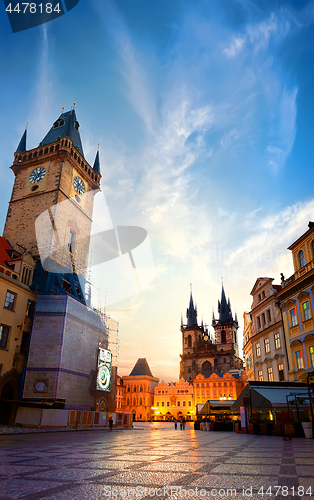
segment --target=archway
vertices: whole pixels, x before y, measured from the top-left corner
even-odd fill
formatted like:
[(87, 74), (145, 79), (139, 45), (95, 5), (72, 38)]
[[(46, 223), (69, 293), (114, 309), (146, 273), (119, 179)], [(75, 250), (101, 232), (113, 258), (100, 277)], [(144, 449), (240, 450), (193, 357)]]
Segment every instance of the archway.
[(12, 410), (12, 406), (14, 397), (14, 389), (10, 381), (9, 381), (4, 384), (4, 385), (1, 392), (0, 401), (0, 424), (2, 425), (6, 425), (10, 423), (10, 418)]

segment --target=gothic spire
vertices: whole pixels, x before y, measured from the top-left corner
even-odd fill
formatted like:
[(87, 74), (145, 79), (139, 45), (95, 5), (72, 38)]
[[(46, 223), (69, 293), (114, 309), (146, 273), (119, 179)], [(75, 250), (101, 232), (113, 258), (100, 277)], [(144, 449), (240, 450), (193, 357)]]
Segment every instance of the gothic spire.
[(100, 165), (99, 154), (99, 150), (98, 148), (96, 155), (93, 167), (93, 169), (96, 173), (100, 174)]
[(25, 129), (25, 130), (20, 141), (18, 146), (16, 150), (16, 152), (25, 152), (26, 150), (26, 143), (27, 129)]
[(187, 325), (188, 327), (192, 327), (195, 325), (197, 325), (197, 310), (196, 306), (194, 307), (193, 299), (192, 294), (192, 290), (190, 293), (190, 300), (189, 307), (187, 310), (186, 316), (187, 318)]
[(69, 137), (73, 142), (73, 146), (78, 150), (80, 154), (84, 157), (83, 149), (80, 136), (79, 129), (79, 123), (76, 117), (75, 109), (69, 110), (71, 111), (63, 112), (55, 122), (40, 144), (41, 145), (46, 145), (58, 141), (62, 137)]
[(228, 304), (227, 302), (223, 285), (222, 284), (221, 301), (218, 300), (218, 304), (219, 320), (221, 322), (225, 322), (232, 318), (230, 299), (228, 299)]

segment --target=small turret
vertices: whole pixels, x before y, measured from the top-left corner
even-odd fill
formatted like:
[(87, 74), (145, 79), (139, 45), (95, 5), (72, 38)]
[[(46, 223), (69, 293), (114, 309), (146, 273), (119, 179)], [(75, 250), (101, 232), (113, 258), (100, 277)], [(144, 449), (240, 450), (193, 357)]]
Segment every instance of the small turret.
[(25, 129), (25, 130), (20, 141), (18, 146), (16, 150), (16, 152), (25, 152), (26, 150), (26, 143), (27, 129)]

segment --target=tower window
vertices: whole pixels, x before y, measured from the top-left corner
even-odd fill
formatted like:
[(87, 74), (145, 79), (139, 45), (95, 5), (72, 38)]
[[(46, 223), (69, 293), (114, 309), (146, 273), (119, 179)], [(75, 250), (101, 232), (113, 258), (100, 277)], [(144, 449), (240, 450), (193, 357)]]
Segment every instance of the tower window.
[(74, 232), (71, 228), (69, 235), (69, 239), (68, 248), (69, 252), (73, 254), (75, 251), (75, 247), (76, 235), (75, 230)]
[(192, 346), (192, 342), (191, 335), (188, 335), (187, 339), (188, 347), (191, 347)]
[(222, 330), (221, 333), (221, 343), (226, 343), (226, 334), (225, 330)]

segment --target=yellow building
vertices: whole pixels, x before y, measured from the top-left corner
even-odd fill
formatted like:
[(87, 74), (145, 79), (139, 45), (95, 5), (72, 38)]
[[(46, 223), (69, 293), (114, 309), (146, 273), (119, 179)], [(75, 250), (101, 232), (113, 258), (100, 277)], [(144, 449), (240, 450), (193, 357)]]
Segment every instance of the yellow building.
[(119, 375), (117, 375), (116, 388), (116, 410), (115, 408), (116, 413), (123, 413), (123, 404), (125, 392), (125, 388), (123, 380), (121, 376)]
[(201, 404), (205, 404), (207, 400), (236, 400), (242, 391), (246, 384), (246, 376), (245, 371), (237, 370), (232, 370), (226, 373), (219, 372), (217, 373), (212, 373), (209, 377), (205, 378), (202, 374), (197, 375), (193, 382), (194, 390), (194, 397), (195, 405)]
[(244, 312), (243, 317), (244, 321), (243, 340), (243, 353), (245, 361), (246, 369), (246, 374), (247, 380), (255, 380), (254, 373), (254, 355), (252, 345), (252, 320), (251, 316), (249, 312)]
[(159, 379), (153, 376), (147, 362), (146, 358), (139, 358), (129, 376), (123, 376), (123, 379), (125, 388), (123, 406), (123, 413), (131, 413), (133, 421), (150, 421), (152, 416), (152, 409), (154, 398), (154, 389), (159, 381)]
[(181, 378), (179, 382), (175, 383), (167, 383), (162, 381), (155, 387), (154, 394), (153, 419), (157, 421), (171, 421), (175, 419), (179, 420), (183, 417), (188, 421), (195, 419), (195, 407), (193, 393), (193, 385)]
[(280, 306), (283, 318), (288, 358), (288, 370), (289, 381), (298, 380), (300, 376), (305, 368), (314, 367), (314, 321), (313, 317), (314, 303), (313, 296), (314, 274), (314, 222), (309, 222), (308, 229), (303, 235), (290, 245), (288, 249), (292, 251), (292, 255), (294, 270), (294, 274), (287, 279), (282, 276), (282, 289), (276, 294), (280, 300)]
[(29, 286), (31, 282), (35, 264), (31, 256), (27, 254), (23, 255), (12, 249), (6, 239), (0, 237), (0, 306), (1, 310), (0, 321), (0, 424), (13, 424), (17, 407), (17, 398), (21, 396), (24, 372), (27, 359), (36, 295), (30, 291)]

